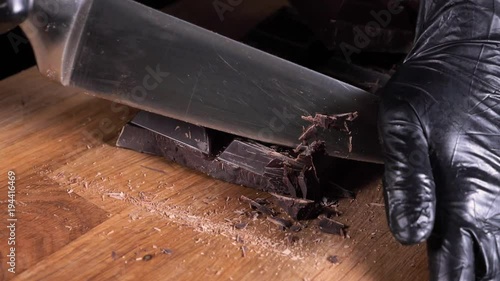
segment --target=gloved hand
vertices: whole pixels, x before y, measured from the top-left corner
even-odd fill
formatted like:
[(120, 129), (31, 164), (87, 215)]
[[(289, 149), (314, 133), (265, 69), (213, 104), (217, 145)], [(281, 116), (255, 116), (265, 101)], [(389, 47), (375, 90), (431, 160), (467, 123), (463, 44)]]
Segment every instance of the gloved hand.
[(421, 0), (415, 46), (405, 62), (389, 82), (381, 94), (382, 98), (379, 114), (379, 131), (385, 156), (384, 193), (389, 226), (397, 240), (404, 244), (413, 244), (427, 240), (430, 274), (430, 280), (500, 280), (500, 0), (471, 0), (467, 1)]

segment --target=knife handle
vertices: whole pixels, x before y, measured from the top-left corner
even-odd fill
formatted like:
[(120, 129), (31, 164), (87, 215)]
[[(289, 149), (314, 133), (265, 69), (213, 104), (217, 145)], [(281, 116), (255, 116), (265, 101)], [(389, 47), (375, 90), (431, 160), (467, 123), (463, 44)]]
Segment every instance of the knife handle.
[(32, 0), (0, 0), (0, 34), (7, 32), (23, 22), (28, 16), (32, 5)]

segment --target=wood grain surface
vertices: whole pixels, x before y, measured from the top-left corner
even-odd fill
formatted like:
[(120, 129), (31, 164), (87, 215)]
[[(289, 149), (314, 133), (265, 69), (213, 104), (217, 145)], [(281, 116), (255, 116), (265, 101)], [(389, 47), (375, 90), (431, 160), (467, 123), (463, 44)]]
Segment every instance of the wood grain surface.
[[(380, 188), (381, 166), (356, 164), (339, 178), (343, 185), (358, 190), (356, 200), (342, 199), (339, 208), (344, 214), (336, 219), (349, 226), (347, 239), (323, 233), (312, 223), (298, 234), (281, 230), (265, 219), (250, 219), (241, 213), (250, 209), (237, 199), (242, 195), (252, 198), (269, 198), (268, 194), (215, 180), (162, 159), (114, 147), (114, 143), (122, 125), (134, 115), (134, 110), (86, 95), (76, 90), (60, 86), (42, 78), (34, 68), (0, 82), (0, 198), (1, 202), (0, 221), (7, 226), (7, 171), (12, 170), (16, 172), (17, 212), (16, 245), (16, 274), (7, 271), (8, 235), (5, 225), (0, 232), (0, 280), (175, 280), (308, 280), (425, 280), (427, 276), (425, 245), (403, 247), (394, 240), (387, 229)], [(234, 223), (249, 222), (245, 229), (234, 229)], [(332, 264), (326, 257), (337, 256), (340, 264)]]

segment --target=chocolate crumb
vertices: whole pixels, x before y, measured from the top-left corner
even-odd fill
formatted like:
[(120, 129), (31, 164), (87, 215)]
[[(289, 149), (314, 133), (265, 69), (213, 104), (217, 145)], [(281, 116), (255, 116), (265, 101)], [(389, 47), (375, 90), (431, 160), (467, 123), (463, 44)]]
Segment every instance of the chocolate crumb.
[(169, 249), (165, 248), (162, 248), (161, 251), (162, 254), (169, 254), (169, 255), (173, 253), (173, 251)]
[(332, 256), (328, 256), (327, 259), (327, 260), (333, 264), (339, 264), (340, 261), (339, 260), (337, 256), (335, 255), (330, 255)]
[(149, 261), (154, 257), (150, 254), (145, 255), (142, 259), (144, 261)]

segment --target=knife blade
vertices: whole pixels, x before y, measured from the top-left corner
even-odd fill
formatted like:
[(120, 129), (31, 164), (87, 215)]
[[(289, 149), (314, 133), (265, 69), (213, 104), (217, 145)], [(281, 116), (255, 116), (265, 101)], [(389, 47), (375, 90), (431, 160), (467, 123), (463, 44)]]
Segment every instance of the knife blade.
[(227, 38), (130, 0), (108, 0), (104, 1), (82, 0), (71, 1), (55, 0), (34, 0), (28, 19), (21, 26), (34, 48), (40, 73), (66, 86), (77, 87), (90, 94), (161, 115), (270, 144), (294, 147), (301, 142), (297, 139), (310, 124), (302, 116), (313, 116), (317, 113), (330, 115), (356, 111), (360, 114), (351, 126), (352, 150), (346, 133), (333, 130), (325, 130), (317, 137), (326, 142), (327, 152), (334, 156), (369, 162), (381, 162), (376, 126), (376, 119), (378, 98), (358, 88)]

